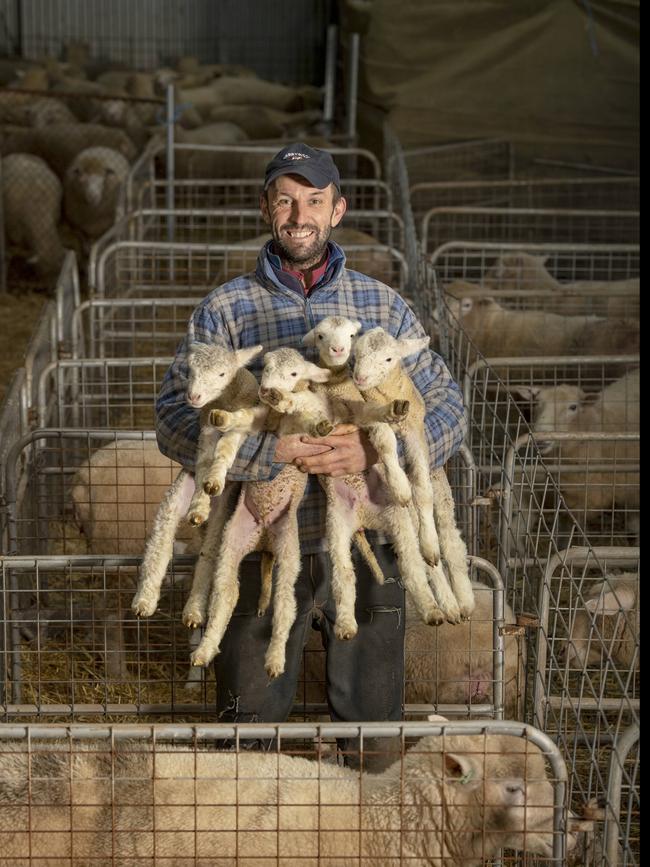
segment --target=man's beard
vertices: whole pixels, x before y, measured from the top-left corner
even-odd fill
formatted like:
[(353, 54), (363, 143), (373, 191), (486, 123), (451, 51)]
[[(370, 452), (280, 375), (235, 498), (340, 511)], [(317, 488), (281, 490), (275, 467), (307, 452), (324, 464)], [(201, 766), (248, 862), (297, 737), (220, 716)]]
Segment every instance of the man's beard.
[(281, 227), (280, 231), (293, 230), (313, 231), (314, 235), (312, 242), (298, 253), (287, 248), (279, 237), (274, 237), (276, 251), (284, 262), (298, 270), (308, 269), (320, 263), (323, 258), (332, 230), (331, 226), (321, 232), (315, 225), (296, 226), (287, 224)]

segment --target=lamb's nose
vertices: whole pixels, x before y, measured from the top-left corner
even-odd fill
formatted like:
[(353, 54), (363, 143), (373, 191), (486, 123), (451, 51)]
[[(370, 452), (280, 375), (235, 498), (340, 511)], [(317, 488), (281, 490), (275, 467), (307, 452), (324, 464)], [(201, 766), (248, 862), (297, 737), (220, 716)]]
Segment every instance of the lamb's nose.
[(193, 392), (188, 394), (188, 402), (192, 404), (195, 404), (201, 401), (202, 395), (199, 393), (195, 393)]
[(264, 397), (268, 395), (269, 391), (269, 389), (265, 387), (261, 386), (260, 385), (259, 391), (259, 393), (258, 391), (260, 397)]

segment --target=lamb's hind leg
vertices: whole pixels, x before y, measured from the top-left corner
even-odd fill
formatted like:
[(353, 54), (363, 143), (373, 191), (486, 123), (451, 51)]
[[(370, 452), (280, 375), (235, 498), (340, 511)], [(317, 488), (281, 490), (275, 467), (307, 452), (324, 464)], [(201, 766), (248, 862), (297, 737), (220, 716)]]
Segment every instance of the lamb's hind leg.
[(299, 535), (296, 512), (297, 504), (286, 515), (278, 519), (270, 530), (274, 539), (274, 549), (277, 564), (273, 600), (273, 618), (271, 639), (265, 658), (265, 669), (269, 677), (273, 679), (284, 673), (286, 659), (286, 646), (291, 628), (295, 621), (297, 609), (295, 594), (295, 584), (300, 572), (300, 554)]
[(222, 543), (218, 555), (209, 607), (207, 628), (198, 647), (191, 655), (192, 665), (208, 665), (219, 651), (219, 646), (236, 605), (239, 593), (238, 571), (242, 559), (255, 549), (261, 538), (264, 528), (255, 519), (245, 505), (245, 490), (242, 490), (237, 508), (224, 530)]
[(452, 589), (463, 619), (468, 619), (474, 610), (475, 602), (467, 561), (467, 549), (455, 522), (455, 506), (452, 492), (444, 468), (438, 468), (431, 476), (432, 483), (435, 521), (438, 529), (442, 556), (447, 566)]
[(419, 549), (417, 537), (407, 507), (391, 506), (384, 510), (383, 519), (387, 530), (390, 534), (399, 562), (400, 573), (406, 589), (410, 594), (417, 611), (424, 622), (433, 625), (439, 625), (444, 622), (445, 616), (437, 604), (427, 580), (426, 566)]
[(207, 616), (208, 601), (213, 581), (219, 549), (221, 544), (224, 527), (232, 506), (233, 494), (239, 486), (233, 483), (222, 496), (214, 499), (211, 510), (202, 547), (195, 566), (190, 593), (183, 609), (182, 620), (185, 626), (193, 629), (205, 624)]
[(336, 637), (341, 640), (348, 640), (354, 638), (358, 630), (358, 626), (355, 616), (356, 588), (356, 578), (351, 553), (352, 538), (360, 525), (352, 508), (347, 508), (343, 499), (338, 499), (336, 486), (327, 503), (326, 529), (332, 572), (332, 592), (336, 607), (336, 618), (334, 629)]
[(411, 485), (407, 476), (399, 463), (396, 436), (390, 426), (382, 423), (369, 425), (366, 430), (367, 435), (378, 454), (385, 471), (387, 485), (397, 505), (405, 505), (410, 501), (412, 496)]
[(428, 460), (428, 447), (425, 440), (418, 438), (414, 439), (407, 435), (404, 440), (409, 468), (409, 476), (412, 486), (412, 494), (418, 520), (418, 533), (420, 549), (425, 561), (431, 566), (438, 565), (440, 558), (440, 550), (438, 536), (433, 513), (433, 492), (431, 480), (431, 472)]
[(131, 603), (132, 610), (137, 616), (146, 617), (153, 615), (160, 599), (160, 591), (168, 565), (173, 555), (173, 546), (175, 534), (194, 491), (194, 480), (187, 471), (181, 470), (163, 498), (156, 514), (151, 534), (145, 546), (138, 587)]

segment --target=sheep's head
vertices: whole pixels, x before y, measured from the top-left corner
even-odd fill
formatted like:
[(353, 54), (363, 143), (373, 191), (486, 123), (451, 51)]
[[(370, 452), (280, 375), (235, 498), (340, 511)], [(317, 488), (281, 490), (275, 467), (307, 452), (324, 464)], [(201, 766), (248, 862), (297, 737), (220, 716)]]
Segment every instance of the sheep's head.
[(579, 608), (575, 613), (570, 635), (566, 648), (565, 658), (570, 668), (577, 668), (581, 670), (590, 665), (601, 665), (604, 653), (623, 666), (630, 666), (638, 639), (638, 577), (628, 573), (592, 585), (587, 592), (583, 607)]
[(430, 337), (407, 339), (409, 338), (396, 339), (382, 328), (378, 327), (370, 330), (357, 339), (355, 346), (355, 362), (353, 376), (354, 381), (358, 388), (363, 391), (380, 385), (395, 369), (403, 359), (420, 352), (428, 346)]
[(264, 357), (264, 365), (259, 392), (260, 399), (264, 400), (271, 390), (287, 393), (293, 392), (300, 383), (310, 382), (319, 383), (327, 382), (331, 376), (331, 372), (306, 360), (295, 350), (288, 348), (283, 348), (267, 353)]
[(331, 316), (325, 318), (302, 338), (303, 345), (315, 347), (319, 353), (320, 361), (327, 367), (341, 366), (347, 363), (352, 352), (353, 340), (362, 327), (360, 321), (353, 321), (344, 317), (336, 316)]
[(200, 408), (219, 397), (233, 380), (239, 370), (249, 364), (264, 348), (260, 345), (234, 351), (215, 344), (194, 343), (190, 345), (187, 359), (189, 367), (189, 373), (187, 391), (187, 403), (196, 408)]
[(544, 285), (544, 278), (548, 279), (549, 275), (545, 266), (548, 256), (537, 256), (524, 252), (513, 252), (504, 254), (498, 258), (494, 264), (486, 273), (484, 279), (486, 284), (499, 289), (507, 290), (534, 289), (540, 282)]
[(581, 410), (587, 405), (588, 397), (582, 389), (576, 386), (567, 385), (550, 387), (518, 387), (518, 392), (524, 399), (534, 403), (533, 422), (533, 428), (536, 433), (548, 431), (565, 432), (575, 429), (579, 429)]
[(69, 167), (66, 173), (66, 184), (74, 187), (87, 203), (96, 207), (105, 202), (112, 200), (129, 171), (129, 163), (123, 155), (113, 149), (104, 147), (91, 147), (80, 152)]

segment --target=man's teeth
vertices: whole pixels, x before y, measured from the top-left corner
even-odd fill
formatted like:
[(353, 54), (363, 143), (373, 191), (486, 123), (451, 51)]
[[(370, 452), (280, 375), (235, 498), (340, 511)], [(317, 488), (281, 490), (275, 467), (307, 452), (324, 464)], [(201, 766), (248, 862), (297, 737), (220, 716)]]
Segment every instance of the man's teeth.
[(296, 231), (288, 231), (289, 236), (293, 238), (300, 239), (306, 238), (312, 235), (312, 231), (304, 231), (300, 232)]

